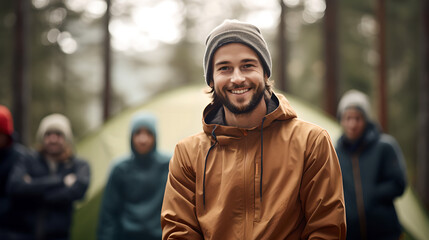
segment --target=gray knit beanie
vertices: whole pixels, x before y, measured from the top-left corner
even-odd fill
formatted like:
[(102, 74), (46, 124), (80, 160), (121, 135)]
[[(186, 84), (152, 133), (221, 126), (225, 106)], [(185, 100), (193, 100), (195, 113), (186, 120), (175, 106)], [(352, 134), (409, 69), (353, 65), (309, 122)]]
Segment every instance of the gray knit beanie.
[(246, 45), (253, 49), (258, 55), (263, 66), (264, 70), (269, 78), (271, 74), (272, 64), (270, 53), (267, 45), (259, 29), (254, 25), (236, 20), (228, 19), (211, 31), (206, 40), (206, 48), (203, 62), (205, 79), (208, 86), (212, 80), (212, 58), (217, 49), (224, 45), (231, 43), (241, 43)]
[(42, 119), (39, 125), (39, 127), (37, 133), (37, 139), (41, 145), (46, 132), (53, 130), (59, 131), (64, 134), (66, 140), (69, 144), (73, 144), (73, 135), (70, 122), (68, 118), (61, 114), (56, 113), (47, 116)]
[(371, 112), (369, 100), (367, 95), (357, 90), (353, 89), (348, 91), (342, 96), (342, 97), (339, 103), (337, 112), (337, 116), (340, 121), (343, 114), (345, 110), (352, 107), (357, 109), (361, 111), (367, 121), (371, 119)]

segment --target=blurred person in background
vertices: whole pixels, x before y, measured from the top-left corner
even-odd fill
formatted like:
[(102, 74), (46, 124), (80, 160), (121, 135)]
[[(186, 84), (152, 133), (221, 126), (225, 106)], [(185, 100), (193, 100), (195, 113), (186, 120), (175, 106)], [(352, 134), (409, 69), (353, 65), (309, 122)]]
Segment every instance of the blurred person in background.
[(69, 120), (61, 114), (51, 114), (41, 120), (37, 133), (37, 138), (39, 145), (38, 150), (29, 158), (24, 158), (15, 165), (10, 177), (8, 189), (12, 199), (12, 208), (13, 216), (9, 221), (9, 239), (36, 240), (64, 240), (69, 239), (70, 231), (74, 209), (74, 202), (83, 198), (90, 182), (90, 168), (87, 162), (75, 156), (73, 146), (73, 136)]
[(354, 240), (391, 240), (400, 238), (402, 231), (394, 206), (394, 199), (402, 195), (406, 186), (406, 167), (400, 147), (392, 136), (382, 133), (379, 128), (371, 118), (370, 104), (367, 96), (362, 92), (355, 90), (349, 90), (344, 94), (339, 103), (338, 110), (338, 117), (344, 133), (337, 141), (336, 148), (342, 172), (346, 207), (347, 227), (347, 240)]
[(14, 130), (13, 119), (11, 114), (9, 110), (6, 106), (0, 105), (0, 239), (5, 239), (7, 236), (7, 231), (10, 211), (10, 200), (6, 190), (7, 184), (8, 179), (14, 165), (19, 159), (23, 158), (28, 154), (28, 150), (22, 145), (17, 142), (14, 134)]
[(112, 167), (107, 184), (105, 188), (100, 211), (97, 235), (99, 240), (156, 240), (161, 239), (160, 215), (166, 181), (168, 173), (168, 165), (171, 155), (164, 154), (157, 149), (157, 131), (156, 126), (157, 120), (153, 114), (146, 112), (142, 112), (133, 116), (130, 126), (129, 142), (131, 151), (128, 155), (118, 159)]
[(170, 170), (166, 188), (161, 216), (161, 222), (163, 229), (163, 239), (271, 239), (345, 239), (346, 232), (344, 199), (340, 168), (335, 150), (327, 131), (315, 125), (298, 119), (296, 113), (283, 95), (273, 92), (270, 78), (271, 68), (271, 59), (268, 47), (259, 29), (251, 24), (235, 20), (226, 20), (207, 36), (204, 60), (205, 79), (212, 95), (212, 102), (204, 109), (202, 123), (203, 131), (180, 141), (176, 146), (170, 165)]

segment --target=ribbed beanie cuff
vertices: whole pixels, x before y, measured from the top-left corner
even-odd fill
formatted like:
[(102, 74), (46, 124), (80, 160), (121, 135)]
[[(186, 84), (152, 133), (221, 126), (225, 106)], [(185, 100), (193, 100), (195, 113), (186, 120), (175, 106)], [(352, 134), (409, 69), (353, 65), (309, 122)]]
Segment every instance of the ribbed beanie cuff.
[(204, 74), (206, 82), (209, 86), (212, 79), (212, 58), (217, 49), (224, 45), (231, 43), (241, 43), (246, 45), (253, 49), (258, 55), (263, 66), (264, 70), (268, 77), (271, 75), (272, 63), (268, 47), (259, 29), (254, 25), (236, 20), (230, 20), (228, 19), (211, 31), (206, 40), (206, 48), (203, 61), (204, 69)]

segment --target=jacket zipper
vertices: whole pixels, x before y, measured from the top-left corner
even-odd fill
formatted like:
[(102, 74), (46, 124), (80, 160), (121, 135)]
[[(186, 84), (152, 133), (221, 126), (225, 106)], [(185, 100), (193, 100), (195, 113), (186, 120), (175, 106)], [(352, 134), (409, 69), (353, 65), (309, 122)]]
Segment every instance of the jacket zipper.
[(361, 182), (360, 172), (359, 159), (359, 152), (352, 155), (352, 163), (353, 173), (355, 188), (356, 199), (358, 212), (359, 220), (360, 227), (361, 237), (362, 240), (366, 239), (366, 222), (365, 209), (363, 197), (363, 192)]
[(247, 131), (246, 133), (244, 129), (243, 131), (245, 142), (245, 147), (243, 152), (244, 156), (244, 169), (243, 167), (244, 173), (244, 183), (245, 203), (245, 213), (244, 232), (244, 239), (249, 239), (248, 233), (249, 231), (248, 232), (249, 215), (249, 192), (247, 186), (248, 179), (247, 181), (248, 176), (247, 171), (248, 160), (247, 149), (248, 148), (247, 144)]

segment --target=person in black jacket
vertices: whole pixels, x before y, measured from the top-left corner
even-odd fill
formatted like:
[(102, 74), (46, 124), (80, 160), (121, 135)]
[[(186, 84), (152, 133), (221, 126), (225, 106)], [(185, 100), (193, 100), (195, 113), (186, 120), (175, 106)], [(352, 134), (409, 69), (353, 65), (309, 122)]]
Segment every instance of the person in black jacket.
[(368, 98), (364, 93), (356, 90), (349, 90), (341, 99), (338, 109), (338, 116), (344, 133), (338, 140), (336, 147), (342, 173), (346, 209), (347, 231), (347, 240), (396, 240), (400, 238), (402, 230), (394, 205), (394, 199), (403, 194), (406, 186), (406, 167), (400, 147), (392, 136), (382, 133), (370, 116), (370, 106)]
[(72, 220), (74, 202), (83, 198), (88, 187), (90, 179), (90, 168), (87, 162), (73, 155), (73, 136), (69, 121), (66, 117), (60, 114), (52, 114), (42, 119), (37, 134), (37, 138), (40, 145), (37, 151), (31, 157), (22, 159), (15, 165), (10, 177), (8, 187), (12, 200), (12, 210), (14, 214), (9, 223), (9, 239), (61, 240), (68, 239)]
[(0, 105), (0, 239), (7, 238), (2, 235), (6, 234), (7, 229), (9, 220), (10, 211), (10, 199), (6, 191), (7, 183), (10, 173), (15, 163), (21, 158), (28, 154), (28, 150), (24, 146), (17, 142), (14, 131), (13, 120), (12, 116), (9, 110), (6, 106)]

